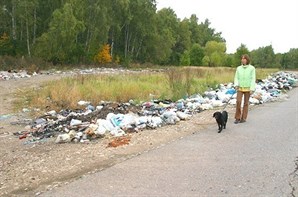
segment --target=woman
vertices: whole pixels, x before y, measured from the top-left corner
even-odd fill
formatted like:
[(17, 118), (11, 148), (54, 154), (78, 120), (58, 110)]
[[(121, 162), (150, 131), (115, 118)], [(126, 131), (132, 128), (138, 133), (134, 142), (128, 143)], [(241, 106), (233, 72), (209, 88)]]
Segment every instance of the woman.
[[(241, 61), (241, 65), (237, 67), (234, 79), (234, 84), (236, 91), (237, 89), (236, 107), (235, 120), (235, 124), (247, 122), (246, 121), (248, 113), (249, 100), (250, 96), (255, 90), (255, 82), (256, 78), (255, 67), (251, 65), (250, 64), (250, 60), (249, 56), (246, 54), (242, 56)], [(244, 100), (244, 104), (242, 109), (242, 99)]]

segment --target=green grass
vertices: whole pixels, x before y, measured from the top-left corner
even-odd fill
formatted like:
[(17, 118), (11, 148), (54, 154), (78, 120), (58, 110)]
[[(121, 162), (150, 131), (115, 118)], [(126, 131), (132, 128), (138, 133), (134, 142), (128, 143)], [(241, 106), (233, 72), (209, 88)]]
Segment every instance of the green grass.
[[(64, 78), (58, 81), (52, 81), (43, 85), (43, 88), (39, 90), (27, 90), (24, 97), (18, 102), (26, 105), (31, 108), (38, 108), (43, 111), (48, 110), (74, 109), (78, 108), (77, 102), (81, 100), (89, 101), (96, 106), (101, 101), (127, 102), (133, 100), (138, 103), (144, 101), (148, 101), (152, 99), (170, 99), (174, 101), (198, 93), (202, 93), (209, 88), (216, 88), (218, 84), (223, 83), (233, 82), (235, 68), (225, 68), (187, 67), (185, 68), (171, 68), (163, 72), (147, 74), (96, 75), (79, 75), (75, 77)], [(279, 71), (275, 69), (257, 69), (257, 79), (265, 79), (269, 74)], [(22, 105), (18, 104), (19, 108)]]

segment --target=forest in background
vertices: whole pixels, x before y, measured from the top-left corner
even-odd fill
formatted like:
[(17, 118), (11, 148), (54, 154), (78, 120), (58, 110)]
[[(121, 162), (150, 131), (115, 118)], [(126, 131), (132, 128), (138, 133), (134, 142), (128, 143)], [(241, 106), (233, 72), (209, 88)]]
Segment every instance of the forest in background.
[(298, 49), (291, 49), (286, 53), (279, 53), (275, 54), (272, 45), (262, 46), (255, 50), (249, 51), (245, 44), (241, 44), (234, 54), (227, 54), (225, 40), (219, 32), (212, 28), (209, 20), (202, 21), (194, 14), (190, 14), (190, 18), (179, 19), (172, 8), (165, 8), (157, 11), (155, 0), (33, 0), (1, 0), (0, 5), (0, 37), (0, 70), (31, 66), (42, 67), (42, 65), (94, 65), (98, 66), (115, 65), (129, 66), (131, 64), (142, 64), (168, 66), (180, 66), (235, 67), (239, 65), (241, 55), (246, 53), (251, 56), (253, 65), (263, 68), (298, 69)]

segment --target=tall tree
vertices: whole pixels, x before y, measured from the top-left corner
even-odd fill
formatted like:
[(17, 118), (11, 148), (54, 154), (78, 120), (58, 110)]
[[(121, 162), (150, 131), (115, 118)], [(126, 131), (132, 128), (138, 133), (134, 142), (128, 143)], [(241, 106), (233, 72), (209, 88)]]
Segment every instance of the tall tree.
[[(198, 25), (199, 20), (197, 16), (194, 14), (192, 14), (189, 20), (189, 28), (191, 32), (191, 43), (196, 43), (201, 44), (200, 39), (200, 29)], [(202, 46), (204, 46), (203, 44)]]
[(64, 5), (64, 1), (60, 0), (38, 0), (38, 6), (36, 12), (37, 18), (36, 37), (38, 37), (40, 36), (48, 30), (50, 22), (52, 19), (53, 12), (57, 9), (59, 9)]
[(205, 50), (205, 56), (208, 56), (209, 62), (209, 66), (223, 66), (225, 61), (225, 59), (226, 53), (225, 55), (226, 49), (226, 44), (223, 42), (210, 41), (206, 43)]
[(155, 57), (156, 61), (161, 64), (169, 64), (169, 60), (172, 53), (177, 40), (177, 34), (176, 34), (178, 27), (178, 19), (174, 11), (170, 8), (165, 8), (163, 9), (158, 11), (157, 14), (157, 21), (155, 38), (156, 40), (154, 49)]
[(186, 51), (189, 51), (192, 45), (191, 42), (191, 32), (189, 28), (189, 25), (188, 20), (184, 19), (183, 21), (179, 22), (178, 23), (178, 28), (176, 31), (177, 37), (176, 42), (172, 49), (172, 53), (170, 57), (170, 62), (168, 63), (175, 65), (179, 65), (181, 61), (180, 59), (183, 55), (185, 51), (186, 53), (184, 54), (190, 54)]
[(298, 69), (298, 49), (291, 48), (293, 49), (290, 49), (288, 53), (283, 54), (283, 57), (281, 61), (282, 67), (285, 69)]
[(1, 34), (5, 33), (8, 35), (6, 36), (12, 37), (12, 15), (10, 7), (11, 7), (11, 0), (1, 0), (0, 3), (0, 19), (1, 17), (0, 24), (0, 30)]
[(12, 36), (13, 40), (16, 40), (17, 38), (17, 24), (16, 26), (17, 21), (16, 10), (18, 2), (18, 0), (13, 0), (9, 1), (5, 1), (7, 2), (3, 5), (3, 11), (7, 13), (10, 16), (11, 20), (11, 38)]
[(202, 60), (204, 56), (204, 49), (198, 44), (194, 44), (191, 49), (190, 52), (190, 65), (195, 66), (202, 66)]
[(149, 0), (135, 0), (130, 2), (130, 11), (132, 15), (132, 19), (129, 24), (126, 28), (125, 35), (125, 48), (129, 56), (136, 60), (140, 60), (140, 57), (145, 56), (144, 51), (147, 51), (147, 43), (151, 41), (147, 39), (152, 35), (152, 29), (154, 28), (155, 12), (156, 12), (155, 1)]
[[(25, 27), (21, 29), (22, 33), (24, 31), (26, 43), (27, 49), (27, 54), (30, 58), (31, 54), (31, 45), (35, 40), (36, 26), (37, 20), (36, 16), (36, 12), (38, 4), (37, 0), (23, 0), (18, 3), (18, 7), (17, 11), (19, 16), (19, 18), (25, 25)], [(23, 34), (24, 33), (20, 34), (23, 35)]]
[(82, 1), (76, 0), (76, 5), (81, 5), (76, 7), (75, 12), (78, 19), (84, 23), (85, 29), (83, 33), (80, 33), (81, 41), (84, 46), (85, 50), (89, 57), (87, 58), (92, 59), (99, 49), (108, 42), (108, 33), (111, 25), (111, 21), (113, 20), (111, 12), (112, 8), (109, 0), (92, 0)]
[(271, 45), (268, 45), (270, 46), (262, 47), (258, 48), (258, 49), (251, 52), (251, 54), (253, 62), (256, 67), (266, 68), (270, 68), (277, 67), (277, 65), (275, 61), (275, 55), (273, 49)]
[(43, 34), (38, 40), (35, 51), (36, 55), (40, 56), (47, 60), (53, 61), (57, 63), (62, 63), (60, 62), (67, 63), (71, 58), (71, 51), (75, 48), (77, 35), (83, 31), (84, 31), (85, 27), (83, 22), (78, 20), (74, 15), (73, 6), (71, 3), (65, 3), (62, 9), (55, 10), (53, 14), (53, 19), (50, 23), (50, 27), (48, 32)]
[(205, 21), (200, 23), (198, 26), (198, 31), (199, 29), (198, 36), (198, 42), (201, 46), (205, 46), (207, 43), (207, 42), (212, 41), (221, 42), (225, 42), (225, 39), (221, 37), (221, 32), (215, 32), (215, 29), (214, 29), (210, 27), (211, 23), (208, 19), (205, 19)]
[(221, 37), (221, 32), (216, 33), (214, 29), (210, 27), (211, 24), (209, 20), (207, 19), (199, 24), (199, 20), (195, 14), (192, 14), (189, 20), (190, 28), (191, 34), (192, 32), (191, 39), (192, 43), (197, 43), (201, 45), (203, 47), (205, 46), (207, 42), (212, 41), (221, 42), (225, 42), (225, 39)]

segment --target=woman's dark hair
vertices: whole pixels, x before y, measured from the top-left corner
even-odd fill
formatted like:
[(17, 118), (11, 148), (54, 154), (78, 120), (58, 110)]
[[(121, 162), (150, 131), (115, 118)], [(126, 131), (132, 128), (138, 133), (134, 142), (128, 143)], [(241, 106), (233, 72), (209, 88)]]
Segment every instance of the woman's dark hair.
[(248, 55), (247, 54), (243, 54), (245, 55), (242, 55), (242, 58), (246, 59), (248, 65), (249, 63), (250, 65), (250, 59)]

